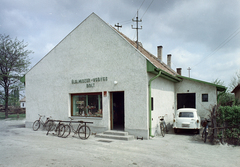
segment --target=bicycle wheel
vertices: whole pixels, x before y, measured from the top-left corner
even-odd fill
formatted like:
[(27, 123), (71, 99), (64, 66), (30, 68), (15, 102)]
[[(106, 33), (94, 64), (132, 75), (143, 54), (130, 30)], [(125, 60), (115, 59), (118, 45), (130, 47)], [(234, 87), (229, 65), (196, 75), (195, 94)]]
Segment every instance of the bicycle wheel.
[(65, 127), (64, 124), (61, 124), (57, 127), (56, 132), (56, 133), (58, 137), (62, 137), (64, 134)]
[(91, 131), (89, 127), (85, 125), (82, 125), (79, 129), (78, 134), (81, 139), (85, 139), (84, 140), (89, 138)]
[(33, 123), (32, 129), (33, 128), (34, 131), (37, 131), (40, 127), (40, 122), (41, 121), (37, 120)]
[(206, 129), (204, 129), (202, 133), (202, 138), (205, 144), (207, 138), (208, 132), (207, 134)]
[(168, 133), (168, 131), (166, 123), (165, 124), (165, 128), (164, 128), (166, 133)]
[(204, 139), (204, 143), (206, 143), (208, 132), (205, 131)]
[(160, 126), (160, 130), (163, 137), (165, 136), (164, 130), (164, 126), (161, 122)]
[(55, 125), (54, 121), (50, 120), (46, 123), (45, 127), (47, 131), (53, 131), (55, 129)]
[(62, 136), (64, 138), (68, 137), (70, 135), (71, 131), (71, 127), (68, 125), (64, 125), (64, 132)]

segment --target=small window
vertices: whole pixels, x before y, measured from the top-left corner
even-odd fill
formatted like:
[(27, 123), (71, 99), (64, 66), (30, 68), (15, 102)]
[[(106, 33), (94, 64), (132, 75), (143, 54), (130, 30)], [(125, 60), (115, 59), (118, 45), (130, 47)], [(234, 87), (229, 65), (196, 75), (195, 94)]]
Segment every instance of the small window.
[(202, 94), (202, 102), (208, 102), (208, 94)]
[(179, 115), (179, 117), (188, 117), (193, 118), (194, 116), (193, 112), (180, 112)]

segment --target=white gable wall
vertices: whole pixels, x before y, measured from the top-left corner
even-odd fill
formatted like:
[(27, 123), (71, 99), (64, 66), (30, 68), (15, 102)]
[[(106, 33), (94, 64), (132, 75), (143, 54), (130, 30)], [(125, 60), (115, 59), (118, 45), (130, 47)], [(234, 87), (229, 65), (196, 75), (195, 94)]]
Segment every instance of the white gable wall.
[[(175, 98), (177, 99), (177, 95), (179, 93), (195, 93), (196, 95), (196, 108), (201, 118), (206, 118), (210, 114), (209, 109), (211, 109), (211, 107), (217, 104), (217, 91), (215, 86), (212, 86), (204, 83), (193, 81), (187, 79), (183, 79), (183, 81), (175, 84), (176, 94)], [(202, 102), (202, 94), (208, 94), (208, 102)], [(176, 109), (177, 107), (177, 100), (176, 101)]]
[[(62, 41), (34, 67), (26, 74), (26, 96), (28, 101), (26, 120), (26, 126), (30, 127), (33, 121), (37, 119), (39, 114), (51, 116), (55, 119), (69, 120), (71, 105), (70, 94), (74, 93), (93, 92), (99, 92), (108, 91), (107, 97), (102, 96), (103, 110), (103, 118), (86, 118), (84, 121), (94, 122), (93, 126), (97, 126), (106, 129), (110, 129), (110, 115), (109, 92), (116, 91), (124, 91), (125, 105), (125, 129), (131, 130), (136, 129), (142, 132), (144, 137), (148, 136), (147, 109), (147, 83), (146, 60), (139, 52), (130, 45), (111, 28), (96, 15), (92, 14), (84, 21)], [(76, 80), (81, 79), (94, 78), (97, 77), (107, 77), (107, 82), (97, 82), (93, 88), (86, 88), (86, 84), (72, 84), (72, 79)], [(115, 80), (118, 84), (114, 85)]]

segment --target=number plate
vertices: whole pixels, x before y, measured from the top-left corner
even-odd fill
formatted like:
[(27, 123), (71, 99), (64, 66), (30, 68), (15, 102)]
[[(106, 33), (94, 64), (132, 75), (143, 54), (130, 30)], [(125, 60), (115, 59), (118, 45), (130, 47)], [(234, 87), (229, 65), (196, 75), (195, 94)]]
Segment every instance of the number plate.
[(182, 124), (182, 127), (189, 127), (189, 124)]

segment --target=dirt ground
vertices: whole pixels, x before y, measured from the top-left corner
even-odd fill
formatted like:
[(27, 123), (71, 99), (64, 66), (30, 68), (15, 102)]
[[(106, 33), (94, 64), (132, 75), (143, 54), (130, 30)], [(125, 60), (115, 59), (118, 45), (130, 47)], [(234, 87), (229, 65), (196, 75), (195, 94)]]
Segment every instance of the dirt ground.
[[(143, 167), (148, 166), (170, 166), (174, 167), (183, 166), (185, 167), (190, 166), (198, 166), (235, 167), (240, 166), (240, 147), (236, 147), (225, 145), (211, 145), (202, 141), (199, 135), (189, 134), (168, 134), (164, 137), (158, 136), (149, 140), (141, 140), (123, 141), (95, 138), (95, 136), (90, 136), (89, 140), (82, 140), (76, 137), (60, 138), (51, 134), (47, 136), (45, 131), (41, 130), (35, 131), (24, 127), (24, 120), (13, 121), (7, 120), (2, 120), (0, 123), (0, 167), (4, 166), (8, 167), (38, 167), (42, 166), (55, 167), (68, 166), (75, 167), (84, 166), (88, 167), (101, 166), (135, 166), (139, 166)], [(103, 140), (108, 142), (99, 141)]]

